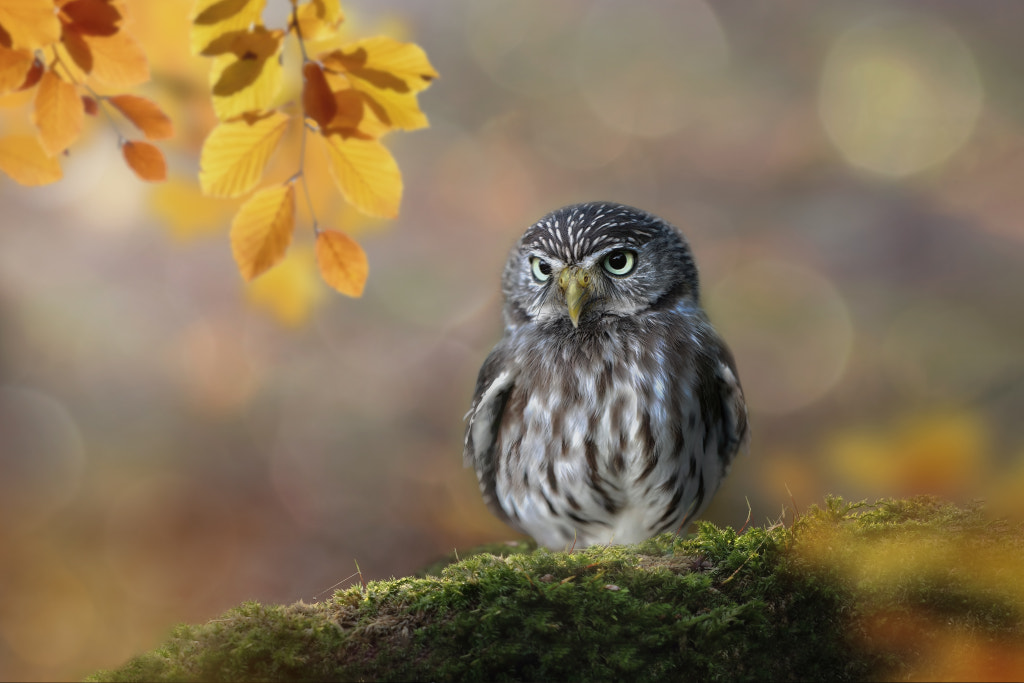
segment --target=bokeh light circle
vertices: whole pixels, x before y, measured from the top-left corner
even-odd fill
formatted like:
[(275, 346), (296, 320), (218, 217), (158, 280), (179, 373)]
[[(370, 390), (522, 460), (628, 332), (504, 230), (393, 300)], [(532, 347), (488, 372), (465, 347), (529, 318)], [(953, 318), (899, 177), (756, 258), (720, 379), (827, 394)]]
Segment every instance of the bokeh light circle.
[(604, 123), (620, 131), (646, 137), (664, 136), (685, 125), (700, 95), (719, 77), (729, 61), (729, 46), (714, 11), (702, 0), (665, 0), (637, 3), (602, 0), (592, 5), (579, 30), (575, 63), (578, 88), (594, 112)]
[(833, 45), (823, 67), (818, 102), (821, 121), (829, 137), (849, 164), (896, 179), (918, 172), (944, 161), (967, 141), (973, 130), (982, 105), (983, 91), (971, 51), (952, 29), (928, 16), (886, 12), (847, 30)]
[(708, 292), (706, 303), (713, 323), (725, 339), (735, 355), (748, 404), (753, 412), (783, 414), (803, 408), (824, 396), (843, 376), (853, 339), (853, 328), (845, 299), (827, 278), (805, 266), (769, 258), (743, 262)]

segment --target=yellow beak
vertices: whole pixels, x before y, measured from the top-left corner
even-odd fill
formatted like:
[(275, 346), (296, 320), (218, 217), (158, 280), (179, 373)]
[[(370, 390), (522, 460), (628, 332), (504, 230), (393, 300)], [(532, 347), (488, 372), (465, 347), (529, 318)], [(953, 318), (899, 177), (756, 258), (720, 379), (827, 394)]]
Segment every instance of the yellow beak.
[(578, 327), (579, 320), (587, 302), (590, 298), (593, 292), (592, 286), (593, 278), (590, 271), (576, 266), (568, 266), (559, 273), (559, 285), (565, 295), (568, 313), (574, 327)]

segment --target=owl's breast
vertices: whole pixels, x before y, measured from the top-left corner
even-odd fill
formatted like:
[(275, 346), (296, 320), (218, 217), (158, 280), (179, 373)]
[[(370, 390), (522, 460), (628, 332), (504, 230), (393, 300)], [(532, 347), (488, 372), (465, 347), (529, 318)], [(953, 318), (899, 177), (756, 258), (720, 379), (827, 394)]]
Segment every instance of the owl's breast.
[(655, 339), (643, 344), (633, 335), (608, 335), (603, 339), (587, 339), (573, 347), (561, 342), (533, 343), (523, 348), (516, 358), (520, 374), (503, 413), (497, 446), (506, 467), (498, 473), (497, 493), (503, 507), (527, 532), (539, 539), (555, 527), (560, 535), (598, 534), (591, 542), (635, 542), (660, 531), (659, 524), (673, 521), (676, 505), (670, 505), (677, 492), (682, 459), (687, 458), (687, 445), (681, 437), (685, 426), (699, 419), (698, 411), (688, 409), (687, 389), (671, 376), (670, 346)]

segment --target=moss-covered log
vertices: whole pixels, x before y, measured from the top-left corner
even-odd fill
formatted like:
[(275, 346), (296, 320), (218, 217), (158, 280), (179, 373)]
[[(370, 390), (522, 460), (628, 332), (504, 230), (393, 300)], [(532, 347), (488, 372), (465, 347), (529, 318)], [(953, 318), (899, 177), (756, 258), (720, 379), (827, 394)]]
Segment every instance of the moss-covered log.
[(923, 498), (853, 505), (834, 498), (802, 515), (794, 524), (751, 528), (740, 534), (704, 523), (692, 537), (663, 536), (636, 546), (599, 547), (573, 552), (550, 552), (527, 545), (494, 547), (426, 571), (422, 576), (374, 582), (340, 591), (324, 603), (277, 606), (246, 603), (205, 624), (178, 626), (165, 644), (115, 670), (96, 673), (91, 680), (632, 680), (860, 679), (901, 677), (992, 678), (1024, 676), (1024, 528), (988, 519), (980, 508), (965, 509)]

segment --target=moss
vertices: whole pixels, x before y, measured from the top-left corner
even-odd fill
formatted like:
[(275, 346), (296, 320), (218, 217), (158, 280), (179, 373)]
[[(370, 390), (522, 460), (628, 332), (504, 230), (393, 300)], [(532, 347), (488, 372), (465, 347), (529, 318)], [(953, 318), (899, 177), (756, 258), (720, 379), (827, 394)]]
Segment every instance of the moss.
[[(928, 498), (864, 504), (832, 499), (806, 513), (791, 527), (752, 528), (741, 534), (703, 522), (692, 537), (661, 536), (636, 546), (597, 547), (570, 553), (545, 551), (527, 543), (496, 546), (433, 566), (419, 576), (373, 582), (336, 593), (330, 601), (274, 607), (249, 602), (204, 625), (178, 627), (163, 646), (113, 671), (98, 672), (90, 680), (539, 680), (658, 680), (687, 677), (704, 680), (855, 679), (913, 675), (925, 660), (934, 663), (942, 629), (987, 643), (1024, 644), (1024, 624), (1018, 580), (994, 581), (999, 571), (971, 572), (951, 560), (959, 552), (990, 562), (1024, 563), (1021, 529), (986, 519), (981, 508), (960, 508)], [(921, 624), (942, 626), (921, 634)], [(911, 638), (888, 637), (910, 630)], [(986, 652), (997, 658), (1002, 650), (989, 648)]]

